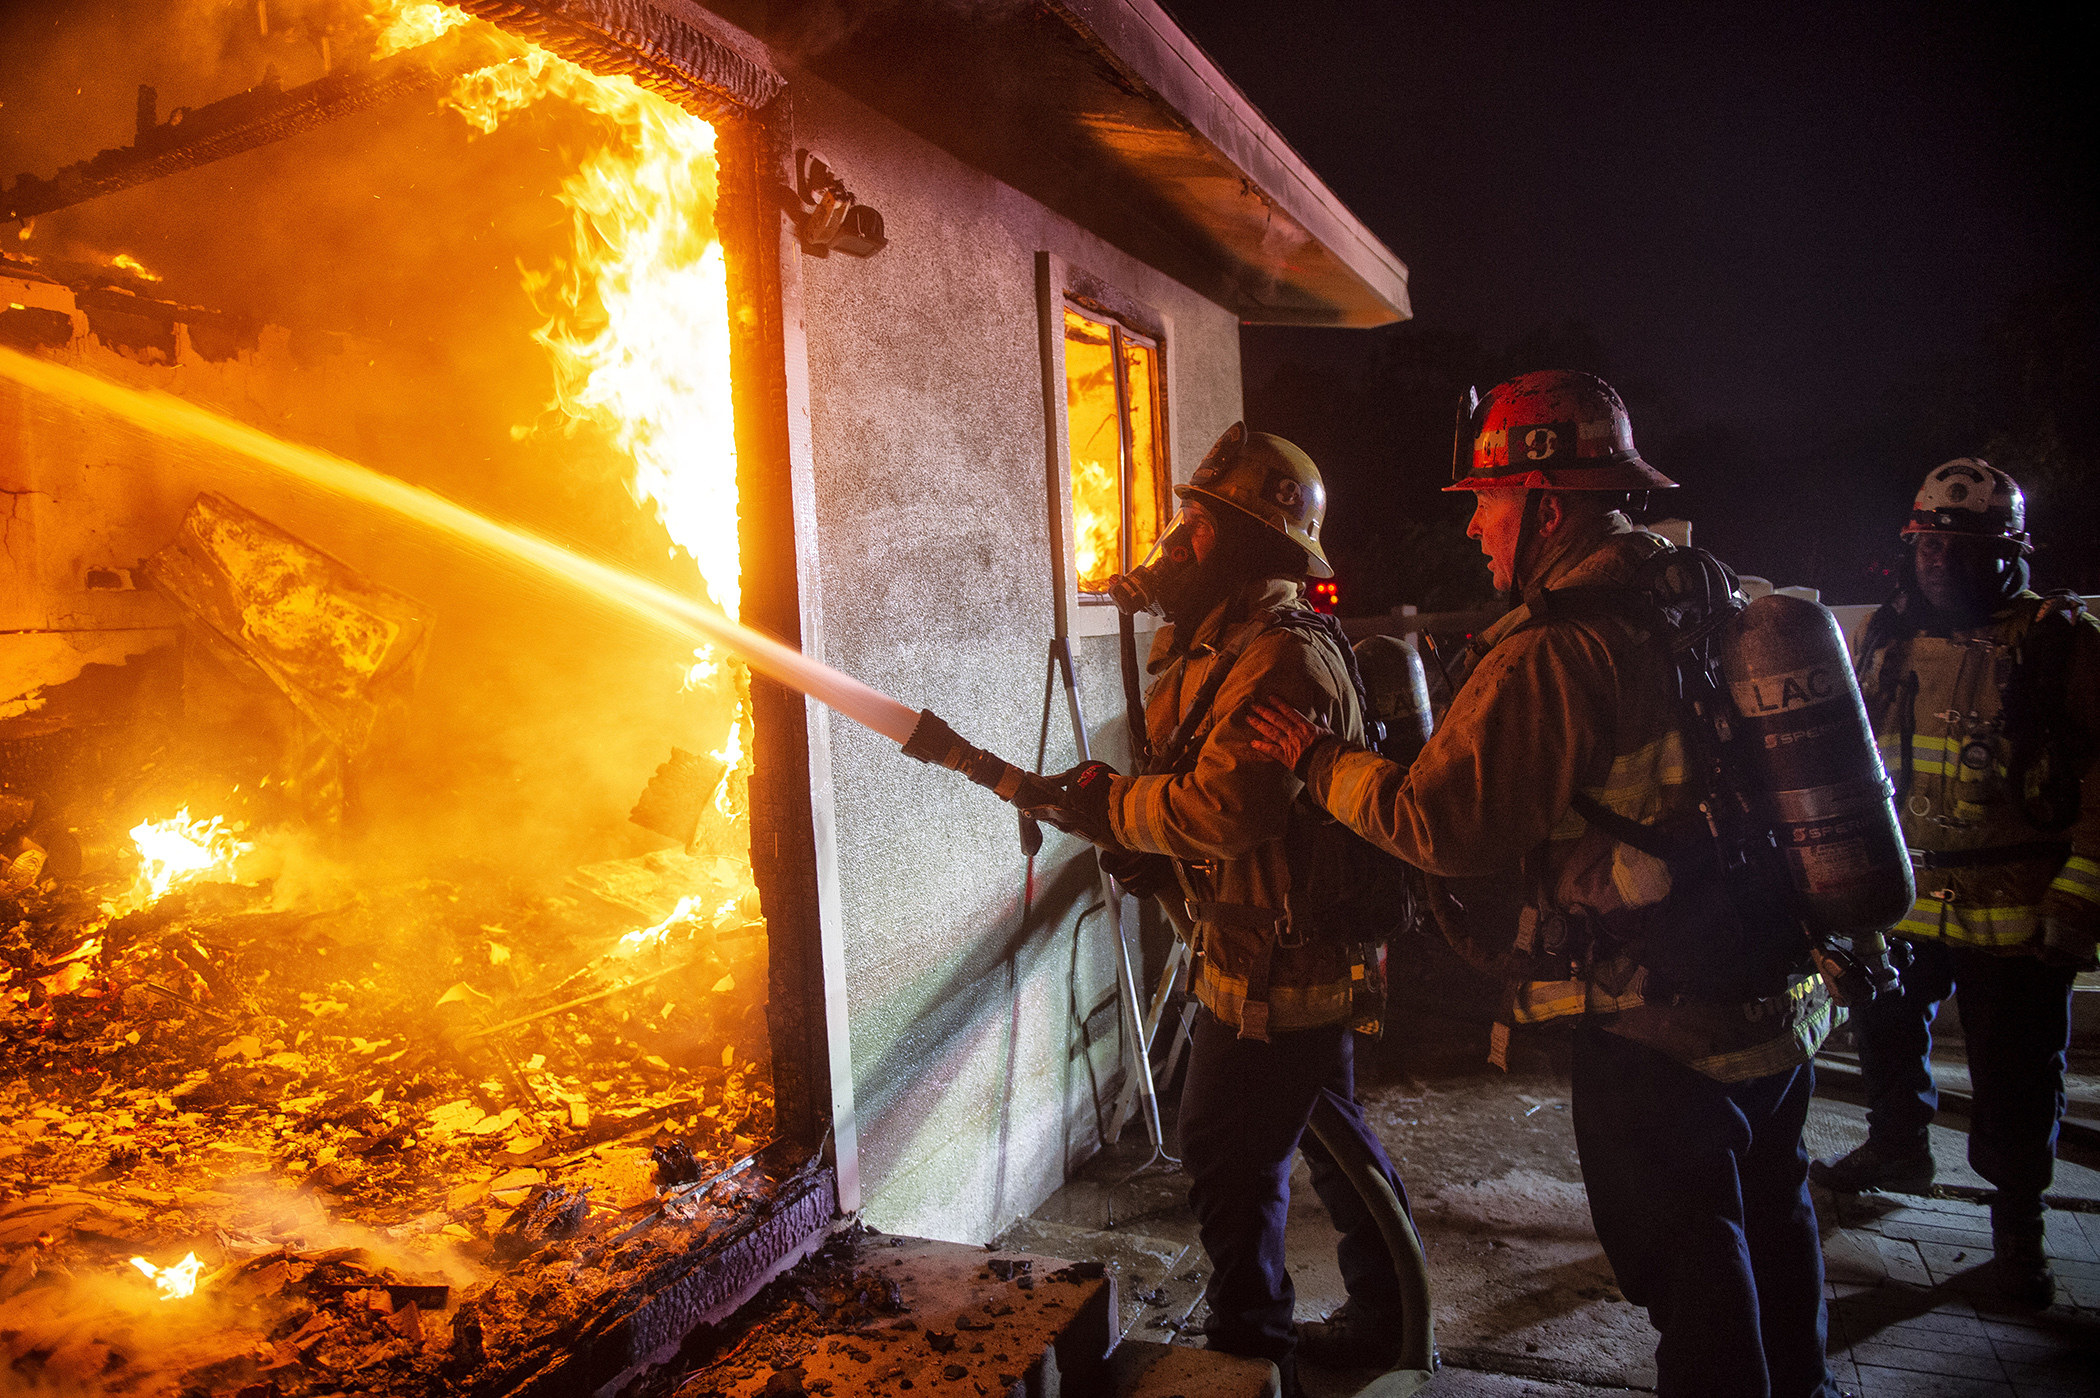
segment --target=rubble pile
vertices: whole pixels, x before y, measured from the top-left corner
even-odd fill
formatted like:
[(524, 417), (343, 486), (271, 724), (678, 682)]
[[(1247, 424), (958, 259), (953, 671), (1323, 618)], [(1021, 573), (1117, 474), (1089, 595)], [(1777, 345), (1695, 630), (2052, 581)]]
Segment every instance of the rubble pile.
[[(686, 856), (646, 856), (533, 887), (493, 876), (370, 882), (334, 905), (276, 907), (272, 887), (203, 883), (118, 914), (134, 871), (92, 852), (83, 877), (0, 892), (0, 1346), (0, 1387), (50, 1385), (83, 1392), (275, 1395), (509, 1392), (568, 1337), (621, 1311), (670, 1255), (687, 1260), (748, 1230), (773, 1180), (750, 1163), (773, 1134), (764, 932), (752, 898), (670, 900), (661, 890), (707, 886)], [(163, 1297), (153, 1274), (195, 1256), (195, 1294)]]
[(988, 1255), (975, 1249), (888, 1236), (856, 1222), (840, 1227), (812, 1256), (777, 1279), (726, 1326), (695, 1332), (676, 1361), (653, 1370), (628, 1391), (630, 1398), (828, 1398), (921, 1391), (979, 1395), (1034, 1392), (1056, 1383), (1057, 1351), (1070, 1339), (1085, 1350), (1091, 1337), (1085, 1316), (1107, 1324), (1114, 1305), (1102, 1265), (1027, 1256)]

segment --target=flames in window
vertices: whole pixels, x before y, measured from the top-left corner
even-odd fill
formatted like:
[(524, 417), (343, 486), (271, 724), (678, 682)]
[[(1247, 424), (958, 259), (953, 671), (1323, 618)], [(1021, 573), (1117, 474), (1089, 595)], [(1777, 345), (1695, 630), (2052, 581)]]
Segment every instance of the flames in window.
[(1080, 593), (1103, 594), (1111, 577), (1143, 560), (1157, 541), (1167, 515), (1166, 461), (1160, 421), (1158, 347), (1111, 321), (1093, 318), (1069, 306), (1065, 312), (1065, 354), (1075, 568)]

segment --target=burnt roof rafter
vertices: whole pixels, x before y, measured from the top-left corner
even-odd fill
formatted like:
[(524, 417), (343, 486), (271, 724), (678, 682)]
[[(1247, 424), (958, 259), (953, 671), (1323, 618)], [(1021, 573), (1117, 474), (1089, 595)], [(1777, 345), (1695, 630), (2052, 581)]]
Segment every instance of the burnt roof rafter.
[[(156, 122), (151, 88), (141, 88), (136, 141), (63, 168), (48, 179), (25, 173), (0, 193), (0, 224), (32, 218), (272, 144), (362, 110), (415, 94), (438, 91), (462, 75), (504, 60), (510, 53), (485, 26), (470, 25), (415, 48), (333, 73), (286, 91), (271, 72), (255, 87), (201, 107), (179, 109)], [(740, 40), (709, 13), (675, 0), (453, 0), (461, 9), (599, 74), (623, 74), (706, 120), (717, 121), (761, 111), (780, 93), (784, 83), (755, 44)]]
[(255, 87), (201, 107), (176, 109), (165, 121), (155, 122), (150, 88), (141, 89), (137, 135), (134, 143), (63, 168), (49, 179), (22, 173), (0, 196), (0, 224), (30, 218), (134, 187), (292, 137), (353, 113), (412, 94), (437, 90), (461, 74), (491, 62), (495, 56), (485, 32), (461, 30), (433, 42), (286, 90), (271, 72)]

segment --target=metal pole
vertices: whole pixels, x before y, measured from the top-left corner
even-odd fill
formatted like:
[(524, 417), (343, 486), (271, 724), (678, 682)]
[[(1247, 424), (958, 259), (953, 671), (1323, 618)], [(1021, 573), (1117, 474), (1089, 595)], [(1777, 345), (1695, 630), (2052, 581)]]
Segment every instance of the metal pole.
[[(1097, 872), (1102, 891), (1107, 923), (1118, 953), (1118, 975), (1132, 1079), (1138, 1086), (1148, 1138), (1155, 1150), (1163, 1149), (1164, 1137), (1156, 1091), (1151, 1076), (1145, 1014), (1121, 914), (1121, 897), (1108, 873), (1099, 867), (1097, 856)], [(1066, 690), (1080, 761), (1091, 760), (1089, 740), (1068, 637), (1058, 637), (1051, 643)], [(1119, 1139), (1125, 1115), (1120, 1108), (1111, 1119), (1108, 1135), (1110, 1145)]]

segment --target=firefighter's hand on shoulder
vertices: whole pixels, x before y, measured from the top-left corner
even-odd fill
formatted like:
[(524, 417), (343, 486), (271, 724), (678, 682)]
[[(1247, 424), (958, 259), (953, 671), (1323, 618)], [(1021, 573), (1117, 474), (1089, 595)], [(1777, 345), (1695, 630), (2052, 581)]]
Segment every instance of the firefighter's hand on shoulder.
[(1058, 792), (1057, 803), (1027, 808), (1025, 815), (1109, 849), (1121, 848), (1112, 831), (1108, 808), (1111, 779), (1118, 774), (1107, 763), (1088, 761), (1044, 780)]
[(1254, 750), (1286, 766), (1302, 777), (1307, 771), (1307, 758), (1325, 741), (1340, 741), (1330, 730), (1315, 723), (1287, 704), (1273, 698), (1264, 700), (1247, 712), (1248, 721), (1256, 735), (1251, 744)]

